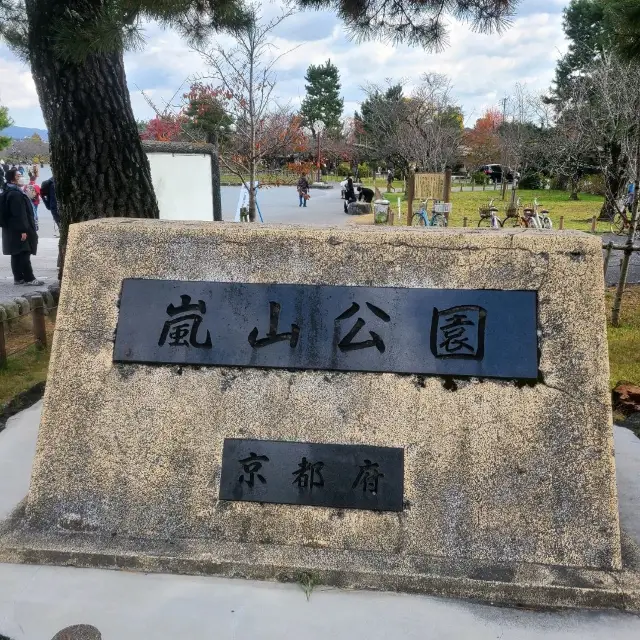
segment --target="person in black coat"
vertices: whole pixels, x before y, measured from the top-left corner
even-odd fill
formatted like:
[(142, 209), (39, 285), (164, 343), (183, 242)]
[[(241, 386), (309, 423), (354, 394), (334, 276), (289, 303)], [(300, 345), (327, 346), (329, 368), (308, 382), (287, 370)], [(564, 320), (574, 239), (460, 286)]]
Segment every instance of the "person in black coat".
[(358, 195), (358, 202), (363, 200), (367, 203), (372, 203), (375, 194), (373, 190), (365, 187), (357, 187)]
[(10, 169), (6, 176), (7, 182), (6, 188), (0, 197), (0, 225), (2, 229), (2, 254), (11, 256), (11, 266), (15, 284), (20, 285), (40, 286), (45, 284), (35, 278), (31, 263), (31, 255), (37, 254), (38, 237), (33, 207), (28, 197), (18, 186), (20, 175), (17, 169)]
[(350, 174), (347, 179), (347, 184), (345, 185), (344, 208), (345, 215), (348, 211), (348, 204), (356, 201), (355, 189), (354, 188), (353, 179)]

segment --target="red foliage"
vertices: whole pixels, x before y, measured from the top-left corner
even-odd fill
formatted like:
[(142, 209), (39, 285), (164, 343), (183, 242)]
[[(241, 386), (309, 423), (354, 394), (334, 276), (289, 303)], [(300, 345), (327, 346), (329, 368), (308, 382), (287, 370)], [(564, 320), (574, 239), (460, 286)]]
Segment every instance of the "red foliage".
[(180, 139), (180, 135), (182, 131), (182, 121), (180, 117), (170, 116), (158, 116), (150, 120), (145, 131), (140, 134), (141, 139), (146, 140), (169, 141), (175, 141)]

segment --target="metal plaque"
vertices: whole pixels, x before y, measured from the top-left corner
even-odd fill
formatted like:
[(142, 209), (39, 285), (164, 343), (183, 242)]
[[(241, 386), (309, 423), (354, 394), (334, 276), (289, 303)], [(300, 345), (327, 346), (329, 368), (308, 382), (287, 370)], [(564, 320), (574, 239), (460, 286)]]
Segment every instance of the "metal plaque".
[(413, 289), (402, 288), (255, 284), (128, 279), (123, 282), (113, 360), (119, 362), (377, 372), (514, 379), (538, 379), (537, 331), (537, 293), (526, 291)]
[(345, 445), (235, 439), (224, 439), (219, 499), (223, 500), (260, 502), (385, 511), (403, 511), (404, 449), (361, 445)]

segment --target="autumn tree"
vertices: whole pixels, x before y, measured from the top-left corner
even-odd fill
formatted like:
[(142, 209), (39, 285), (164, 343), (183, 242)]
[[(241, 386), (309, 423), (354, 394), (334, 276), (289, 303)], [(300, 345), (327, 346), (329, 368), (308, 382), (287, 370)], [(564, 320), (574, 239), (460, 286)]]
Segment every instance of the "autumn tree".
[(467, 151), (466, 155), (468, 165), (475, 170), (479, 167), (485, 164), (495, 163), (500, 160), (501, 152), (500, 134), (499, 131), (503, 121), (502, 113), (498, 110), (494, 108), (487, 110), (482, 117), (477, 120), (473, 129), (465, 133), (464, 142)]
[(236, 44), (230, 49), (219, 44), (211, 48), (197, 48), (210, 68), (212, 79), (219, 83), (228, 100), (226, 104), (227, 112), (233, 121), (235, 130), (229, 145), (221, 159), (227, 169), (239, 176), (249, 192), (249, 221), (256, 221), (256, 178), (259, 166), (263, 159), (279, 154), (286, 154), (297, 145), (305, 144), (300, 118), (295, 116), (290, 107), (279, 105), (274, 94), (277, 78), (274, 69), (279, 59), (288, 52), (273, 54), (272, 31), (292, 14), (293, 10), (285, 10), (278, 16), (266, 23), (262, 21), (259, 6), (254, 4), (247, 7), (251, 18), (249, 23), (232, 31)]

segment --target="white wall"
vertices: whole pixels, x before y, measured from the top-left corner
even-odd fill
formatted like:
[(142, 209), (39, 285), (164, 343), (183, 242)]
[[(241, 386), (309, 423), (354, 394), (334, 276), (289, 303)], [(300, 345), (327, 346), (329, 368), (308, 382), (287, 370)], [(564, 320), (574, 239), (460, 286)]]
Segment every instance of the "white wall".
[(211, 156), (207, 154), (185, 154), (157, 153), (147, 153), (151, 169), (152, 182), (158, 202), (161, 220), (185, 220), (214, 221), (213, 212), (211, 170)]

